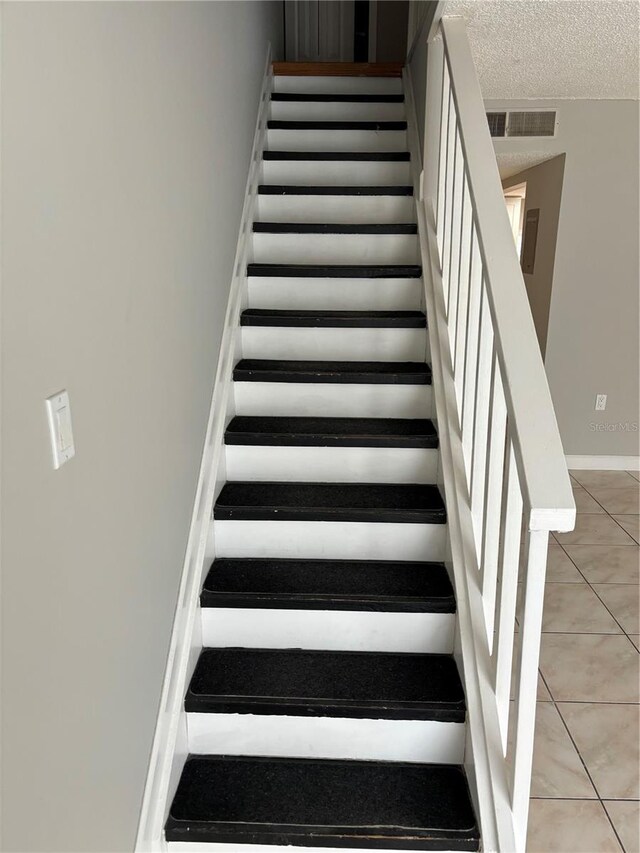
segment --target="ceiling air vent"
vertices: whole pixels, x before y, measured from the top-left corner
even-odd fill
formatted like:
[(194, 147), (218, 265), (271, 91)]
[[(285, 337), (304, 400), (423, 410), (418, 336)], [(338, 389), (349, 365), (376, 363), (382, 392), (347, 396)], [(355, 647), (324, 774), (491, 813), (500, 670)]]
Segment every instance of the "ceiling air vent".
[(487, 116), (491, 137), (505, 137), (506, 125), (507, 112), (488, 112)]
[(490, 133), (493, 138), (551, 137), (555, 136), (556, 120), (556, 112), (550, 110), (536, 111), (487, 112), (487, 120), (489, 125)]
[(508, 116), (507, 133), (506, 135), (510, 137), (535, 137), (554, 136), (555, 132), (556, 116), (556, 111), (528, 111), (526, 112), (509, 112)]

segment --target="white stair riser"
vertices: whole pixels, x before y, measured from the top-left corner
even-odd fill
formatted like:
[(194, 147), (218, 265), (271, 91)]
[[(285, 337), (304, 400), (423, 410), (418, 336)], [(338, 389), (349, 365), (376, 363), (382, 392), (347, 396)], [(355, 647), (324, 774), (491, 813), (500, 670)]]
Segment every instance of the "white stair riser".
[(298, 481), (302, 471), (306, 480), (317, 482), (436, 483), (438, 450), (425, 448), (351, 447), (246, 446), (229, 444), (225, 448), (227, 478), (231, 480), (260, 481)]
[(453, 650), (455, 623), (455, 614), (421, 613), (397, 613), (362, 611), (338, 611), (223, 608), (202, 608), (202, 642), (205, 647), (290, 648), (353, 651), (451, 654)]
[(272, 150), (307, 151), (402, 151), (407, 150), (407, 136), (405, 130), (329, 130), (307, 129), (298, 130), (290, 129), (269, 129), (267, 133), (267, 147)]
[(303, 234), (291, 233), (253, 233), (253, 261), (259, 263), (338, 264), (417, 264), (419, 255), (417, 234)]
[(332, 102), (272, 101), (270, 119), (279, 120), (312, 121), (401, 121), (405, 120), (405, 106), (403, 102)]
[(242, 350), (244, 358), (343, 360), (368, 361), (374, 360), (387, 361), (424, 361), (427, 351), (427, 331), (423, 328), (342, 328), (244, 326), (241, 330)]
[(233, 382), (236, 414), (241, 415), (290, 416), (364, 417), (395, 418), (430, 417), (432, 413), (432, 395), (430, 385), (348, 384), (246, 382)]
[(413, 196), (374, 196), (368, 195), (356, 196), (334, 195), (272, 195), (260, 194), (258, 198), (258, 220), (268, 222), (344, 223), (349, 224), (381, 224), (397, 222), (404, 223), (411, 223), (415, 221), (415, 202)]
[(465, 723), (412, 720), (394, 720), (264, 715), (187, 713), (187, 722), (189, 750), (193, 754), (225, 754), (253, 756), (278, 756), (312, 758), (408, 761), (447, 764), (462, 763), (464, 751)]
[(252, 308), (294, 309), (391, 310), (420, 310), (422, 303), (422, 279), (352, 279), (273, 277), (248, 277), (248, 305)]
[[(410, 164), (406, 162), (350, 161), (346, 160), (336, 161), (325, 160), (321, 161), (287, 161), (265, 160), (263, 164), (263, 183), (274, 185), (331, 186), (389, 186), (410, 184)], [(395, 219), (389, 221), (399, 221)]]
[(207, 554), (219, 557), (271, 558), (352, 559), (444, 561), (447, 532), (447, 524), (429, 524), (293, 521), (238, 521), (216, 520), (211, 525)]
[(309, 94), (313, 93), (330, 94), (335, 93), (368, 94), (402, 94), (402, 78), (388, 78), (329, 76), (301, 76), (275, 75), (274, 80), (274, 91), (281, 92)]

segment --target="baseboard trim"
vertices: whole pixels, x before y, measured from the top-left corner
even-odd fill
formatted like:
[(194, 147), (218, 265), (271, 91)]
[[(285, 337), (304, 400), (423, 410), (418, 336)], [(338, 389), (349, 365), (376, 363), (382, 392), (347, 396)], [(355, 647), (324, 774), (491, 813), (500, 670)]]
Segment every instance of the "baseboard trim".
[(596, 456), (578, 455), (566, 455), (567, 468), (577, 470), (631, 470), (636, 471), (640, 470), (640, 456), (634, 456), (600, 455)]

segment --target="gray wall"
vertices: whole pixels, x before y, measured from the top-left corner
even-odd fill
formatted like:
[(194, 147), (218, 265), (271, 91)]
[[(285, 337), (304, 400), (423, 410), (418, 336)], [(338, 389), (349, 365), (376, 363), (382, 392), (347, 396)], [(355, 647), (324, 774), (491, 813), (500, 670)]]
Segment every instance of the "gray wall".
[[(74, 3), (3, 3), (2, 16), (2, 484), (3, 850), (114, 851), (132, 850), (159, 698), (228, 292), (268, 38), (280, 55), (281, 2)], [(43, 400), (63, 387), (70, 391), (77, 455), (59, 471), (52, 470)]]
[[(503, 164), (509, 164), (511, 173), (519, 171), (517, 164), (532, 154), (539, 159), (561, 153), (566, 155), (545, 363), (566, 454), (575, 455), (639, 455), (638, 432), (623, 430), (618, 424), (637, 424), (639, 417), (639, 327), (639, 223), (638, 102), (620, 100), (528, 101), (487, 101), (487, 109), (557, 108), (559, 129), (555, 138), (530, 142), (522, 139), (496, 141), (496, 150)], [(594, 412), (595, 394), (607, 393), (608, 399), (606, 412)]]
[(439, 5), (438, 0), (411, 0), (411, 3), (419, 3), (416, 14), (420, 16), (419, 30), (413, 45), (409, 45), (410, 54), (408, 62), (415, 105), (419, 136), (422, 150), (424, 145), (425, 112), (426, 100), (427, 54), (427, 40), (431, 26)]
[(526, 182), (526, 194), (524, 220), (529, 210), (539, 209), (539, 218), (533, 274), (523, 274), (525, 284), (541, 351), (544, 357), (546, 347), (556, 250), (558, 227), (560, 214), (565, 155), (560, 155), (522, 172), (503, 181), (504, 190)]

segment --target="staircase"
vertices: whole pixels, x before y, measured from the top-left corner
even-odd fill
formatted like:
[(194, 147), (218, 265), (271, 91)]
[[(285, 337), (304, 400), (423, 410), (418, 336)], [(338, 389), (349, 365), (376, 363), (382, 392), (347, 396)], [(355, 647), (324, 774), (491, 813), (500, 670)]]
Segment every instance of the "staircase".
[(187, 752), (165, 827), (168, 850), (248, 851), (306, 847), (451, 851), (479, 849), (480, 837), (463, 765), (467, 740), (465, 694), (453, 654), (456, 631), (456, 599), (445, 561), (450, 553), (431, 382), (430, 353), (402, 82), (399, 77), (274, 77), (240, 327), (231, 393), (234, 411), (223, 436), (226, 479), (215, 498), (212, 559), (200, 596), (199, 625), (202, 644), (185, 697)]

